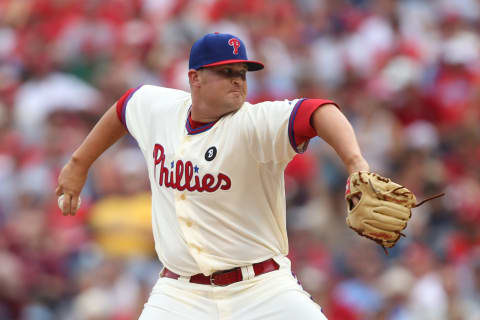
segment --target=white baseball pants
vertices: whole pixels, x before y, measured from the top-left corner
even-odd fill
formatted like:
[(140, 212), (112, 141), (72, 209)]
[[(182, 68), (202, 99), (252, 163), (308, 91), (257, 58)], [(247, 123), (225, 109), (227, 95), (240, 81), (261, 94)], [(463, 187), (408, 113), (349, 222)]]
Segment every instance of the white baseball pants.
[(280, 269), (257, 276), (252, 279), (241, 281), (224, 287), (190, 283), (185, 281), (168, 278), (160, 278), (154, 287), (148, 301), (145, 305), (139, 320), (156, 320), (160, 319), (173, 320), (289, 320), (293, 319), (310, 320), (326, 320), (319, 305), (312, 301), (309, 294), (304, 290), (291, 273), (290, 261), (285, 257), (274, 257), (275, 261), (280, 264)]

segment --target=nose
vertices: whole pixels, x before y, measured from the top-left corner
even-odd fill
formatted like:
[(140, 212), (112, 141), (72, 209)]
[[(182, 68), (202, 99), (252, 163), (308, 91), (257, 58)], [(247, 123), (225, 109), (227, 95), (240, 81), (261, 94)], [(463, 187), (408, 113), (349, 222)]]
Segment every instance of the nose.
[(241, 84), (246, 80), (243, 80), (241, 76), (235, 76), (237, 77), (232, 77), (232, 84), (236, 85), (237, 86), (243, 85)]

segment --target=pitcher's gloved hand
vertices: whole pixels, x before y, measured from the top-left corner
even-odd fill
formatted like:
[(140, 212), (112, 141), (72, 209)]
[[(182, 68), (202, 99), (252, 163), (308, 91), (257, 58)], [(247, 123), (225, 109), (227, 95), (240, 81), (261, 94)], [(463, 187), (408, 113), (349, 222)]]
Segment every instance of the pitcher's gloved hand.
[(408, 189), (390, 180), (375, 173), (362, 171), (352, 173), (347, 181), (345, 197), (347, 204), (348, 214), (346, 220), (348, 226), (362, 236), (366, 237), (376, 242), (383, 247), (386, 253), (388, 253), (386, 249), (394, 246), (402, 235), (401, 231), (405, 229), (411, 216), (411, 209), (416, 207), (427, 201), (444, 195), (443, 193), (429, 198), (416, 205), (416, 196)]

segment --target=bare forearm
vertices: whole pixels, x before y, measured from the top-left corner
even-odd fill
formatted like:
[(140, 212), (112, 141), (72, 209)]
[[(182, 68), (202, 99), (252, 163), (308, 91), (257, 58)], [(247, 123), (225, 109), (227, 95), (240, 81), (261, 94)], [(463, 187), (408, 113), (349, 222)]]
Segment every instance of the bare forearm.
[(97, 158), (107, 149), (127, 133), (127, 131), (117, 117), (116, 113), (115, 104), (107, 110), (107, 111), (98, 122), (79, 147), (74, 153), (71, 160), (73, 163), (83, 168), (88, 169)]
[(369, 165), (363, 157), (360, 150), (354, 131), (350, 123), (342, 113), (336, 106), (330, 104), (321, 107), (316, 110), (312, 116), (312, 124), (317, 133), (317, 135), (329, 144), (336, 152), (343, 162), (349, 173), (357, 171), (369, 171)]
[(118, 119), (116, 113), (115, 104), (104, 114), (80, 146), (74, 153), (71, 160), (64, 166), (59, 175), (58, 180), (58, 185), (55, 192), (57, 196), (63, 195), (63, 204), (61, 209), (64, 215), (75, 215), (80, 200), (79, 196), (87, 178), (88, 171), (93, 162), (108, 148), (112, 145), (119, 139), (126, 134), (126, 130)]

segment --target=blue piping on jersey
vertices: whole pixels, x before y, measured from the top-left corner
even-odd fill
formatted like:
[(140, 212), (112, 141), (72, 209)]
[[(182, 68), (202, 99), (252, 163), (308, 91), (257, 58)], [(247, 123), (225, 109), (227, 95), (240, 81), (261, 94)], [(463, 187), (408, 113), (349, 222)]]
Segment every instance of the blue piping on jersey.
[(192, 129), (190, 123), (189, 118), (191, 106), (187, 114), (188, 114), (186, 121), (186, 127), (188, 134), (193, 135), (195, 135), (206, 131), (210, 129), (218, 120), (207, 123), (204, 125), (194, 129)]
[(295, 141), (294, 128), (294, 121), (301, 104), (307, 99), (303, 98), (297, 102), (291, 113), (289, 121), (288, 128), (289, 140), (292, 147), (295, 151), (297, 153), (302, 153), (305, 151), (299, 151), (297, 145)]
[(128, 131), (129, 131), (126, 123), (126, 108), (128, 103), (130, 99), (133, 95), (142, 85), (141, 85), (136, 88), (129, 94), (122, 107), (122, 121), (124, 125), (127, 130)]

